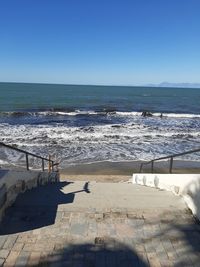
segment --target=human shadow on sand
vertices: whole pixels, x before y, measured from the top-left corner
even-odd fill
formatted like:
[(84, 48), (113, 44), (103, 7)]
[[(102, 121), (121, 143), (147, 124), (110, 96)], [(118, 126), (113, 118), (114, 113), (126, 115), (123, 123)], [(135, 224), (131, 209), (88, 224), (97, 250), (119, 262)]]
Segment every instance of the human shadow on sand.
[(0, 225), (0, 235), (12, 234), (31, 230), (54, 224), (57, 212), (58, 205), (63, 204), (68, 204), (73, 203), (76, 193), (85, 192), (90, 194), (89, 187), (89, 183), (85, 183), (83, 189), (65, 194), (65, 193), (61, 190), (72, 182), (57, 182), (59, 183), (49, 184), (44, 186), (40, 186), (31, 190), (29, 190), (24, 193), (19, 195), (14, 203), (11, 207), (7, 209), (6, 213)]

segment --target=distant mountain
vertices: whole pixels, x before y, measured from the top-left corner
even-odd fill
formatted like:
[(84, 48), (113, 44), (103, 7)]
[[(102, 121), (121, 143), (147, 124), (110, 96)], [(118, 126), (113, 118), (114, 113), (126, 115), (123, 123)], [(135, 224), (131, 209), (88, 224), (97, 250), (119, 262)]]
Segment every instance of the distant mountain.
[(148, 86), (159, 87), (171, 87), (186, 88), (200, 88), (200, 83), (175, 83), (163, 82), (159, 84), (148, 84)]

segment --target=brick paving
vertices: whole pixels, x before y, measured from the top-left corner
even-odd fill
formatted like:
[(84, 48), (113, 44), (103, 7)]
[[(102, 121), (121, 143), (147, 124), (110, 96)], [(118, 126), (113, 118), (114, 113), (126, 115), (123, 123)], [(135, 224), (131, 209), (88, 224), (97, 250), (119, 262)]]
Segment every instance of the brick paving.
[[(82, 266), (93, 267), (136, 266), (141, 267), (152, 266), (156, 267), (173, 266), (179, 267), (186, 266), (200, 266), (200, 226), (194, 219), (187, 209), (171, 209), (166, 208), (158, 209), (154, 208), (150, 209), (136, 209), (128, 210), (124, 208), (109, 207), (103, 209), (90, 209), (81, 207), (79, 212), (77, 208), (68, 210), (67, 207), (68, 203), (55, 207), (50, 200), (49, 205), (39, 205), (36, 200), (34, 207), (27, 194), (23, 194), (8, 211), (1, 225), (0, 246), (0, 266), (71, 266), (75, 267)], [(37, 197), (37, 190), (33, 190), (33, 196)], [(43, 193), (44, 197), (48, 198), (49, 196)], [(26, 206), (21, 204), (26, 202)]]

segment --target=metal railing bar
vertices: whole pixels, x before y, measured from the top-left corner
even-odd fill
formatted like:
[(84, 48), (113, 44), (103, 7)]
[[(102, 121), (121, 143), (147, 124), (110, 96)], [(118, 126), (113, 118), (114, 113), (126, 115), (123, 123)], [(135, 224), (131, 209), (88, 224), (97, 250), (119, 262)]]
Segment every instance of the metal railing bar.
[(140, 168), (140, 174), (142, 171), (142, 169), (144, 165), (147, 165), (151, 163), (151, 172), (153, 173), (154, 166), (154, 162), (157, 161), (167, 159), (171, 158), (170, 159), (170, 173), (172, 173), (173, 163), (173, 158), (189, 154), (193, 153), (200, 152), (200, 148), (198, 148), (198, 149), (186, 151), (181, 153), (174, 154), (167, 156), (154, 159), (147, 162), (145, 162), (141, 163)]
[(44, 165), (44, 159), (42, 159), (42, 170), (44, 171), (45, 170)]
[(173, 163), (173, 157), (171, 157), (170, 160), (170, 165), (169, 172), (172, 173)]
[(49, 163), (49, 172), (53, 172), (54, 170), (54, 166), (57, 166), (57, 171), (58, 169), (58, 167), (59, 163), (55, 163), (51, 158), (51, 156), (49, 156), (49, 158), (42, 157), (32, 153), (26, 151), (15, 147), (10, 145), (5, 144), (2, 142), (0, 142), (0, 146), (2, 146), (16, 151), (22, 153), (24, 153), (26, 158), (26, 169), (29, 170), (29, 157), (27, 156), (31, 156), (42, 160), (42, 171), (44, 171), (45, 170), (44, 161), (48, 161)]
[(28, 153), (26, 153), (26, 166), (27, 170), (29, 170), (29, 166)]
[(0, 146), (3, 146), (14, 150), (22, 153), (27, 154), (34, 157), (44, 160), (49, 161), (49, 159), (47, 158), (42, 157), (32, 153), (26, 151), (18, 148), (12, 147), (14, 146), (3, 144), (5, 143), (0, 142)]
[(192, 150), (176, 154), (174, 154), (167, 156), (159, 158), (154, 159), (146, 163), (143, 164), (145, 164), (149, 163), (153, 161), (156, 161), (166, 159), (173, 157), (173, 158), (176, 157), (192, 153), (199, 152), (200, 151), (200, 147), (199, 149)]

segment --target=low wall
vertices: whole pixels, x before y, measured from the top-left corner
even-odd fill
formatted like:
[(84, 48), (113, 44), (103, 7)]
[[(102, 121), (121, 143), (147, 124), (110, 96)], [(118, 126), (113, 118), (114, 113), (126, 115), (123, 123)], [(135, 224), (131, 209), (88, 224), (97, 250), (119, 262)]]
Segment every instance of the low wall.
[(159, 174), (140, 173), (136, 174), (133, 174), (132, 179), (133, 184), (138, 184), (153, 187), (160, 189), (171, 191), (175, 194), (178, 195), (182, 196), (188, 207), (196, 217), (200, 220), (200, 174)]
[(59, 179), (59, 174), (56, 172), (50, 173), (46, 172), (30, 171), (18, 171), (4, 170), (0, 170), (0, 222), (2, 218), (7, 207), (11, 206), (15, 200), (18, 195), (19, 194), (31, 189), (40, 185), (43, 185), (49, 183), (57, 182)]

